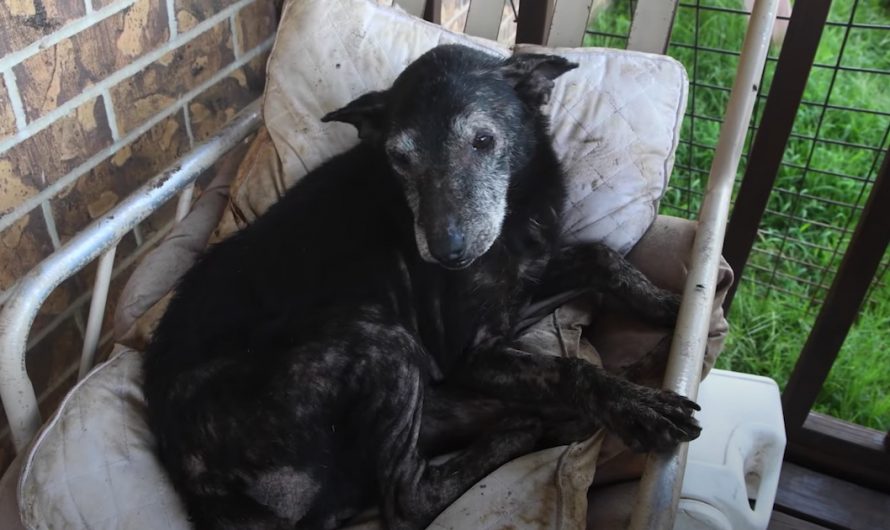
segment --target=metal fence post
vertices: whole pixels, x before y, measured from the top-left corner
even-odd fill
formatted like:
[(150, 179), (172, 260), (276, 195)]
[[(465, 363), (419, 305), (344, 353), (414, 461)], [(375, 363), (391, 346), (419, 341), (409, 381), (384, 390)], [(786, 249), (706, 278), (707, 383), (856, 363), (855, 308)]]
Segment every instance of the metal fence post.
[(821, 308), (805, 345), (783, 393), (782, 399), (789, 440), (802, 427), (831, 369), (845, 339), (856, 318), (890, 240), (890, 154), (888, 149), (864, 210), (831, 288)]
[(724, 310), (728, 312), (743, 275), (744, 269), (757, 236), (757, 232), (775, 182), (787, 143), (792, 130), (831, 5), (831, 0), (811, 0), (804, 9), (793, 10), (759, 128), (756, 134), (744, 177), (739, 190), (728, 226), (723, 254), (734, 272), (736, 280), (725, 298)]

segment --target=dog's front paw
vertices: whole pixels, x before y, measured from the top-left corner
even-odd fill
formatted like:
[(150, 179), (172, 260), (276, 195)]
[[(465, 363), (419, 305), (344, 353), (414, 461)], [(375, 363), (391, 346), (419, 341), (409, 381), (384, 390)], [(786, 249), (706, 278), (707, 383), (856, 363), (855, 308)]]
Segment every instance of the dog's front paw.
[(639, 452), (654, 451), (659, 452), (669, 450), (679, 443), (694, 440), (699, 436), (701, 429), (698, 422), (693, 416), (694, 411), (700, 410), (699, 405), (692, 401), (673, 392), (638, 386), (614, 403), (607, 415), (607, 425), (632, 449)]

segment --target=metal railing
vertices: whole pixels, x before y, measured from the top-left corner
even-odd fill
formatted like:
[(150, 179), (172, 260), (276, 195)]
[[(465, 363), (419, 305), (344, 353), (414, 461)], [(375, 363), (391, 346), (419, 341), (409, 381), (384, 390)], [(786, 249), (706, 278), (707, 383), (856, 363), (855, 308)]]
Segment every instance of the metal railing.
[[(767, 88), (759, 97), (750, 129), (723, 253), (736, 272), (737, 281), (724, 306), (728, 312), (739, 285), (745, 286), (745, 295), (771, 299), (796, 310), (801, 320), (812, 325), (800, 355), (783, 393), (789, 444), (788, 459), (877, 488), (890, 489), (890, 457), (883, 443), (884, 433), (810, 412), (859, 311), (877, 302), (869, 299), (885, 292), (890, 259), (886, 240), (890, 223), (879, 205), (890, 204), (886, 189), (887, 161), (890, 151), (890, 109), (873, 103), (881, 98), (851, 104), (842, 97), (852, 82), (867, 78), (890, 84), (890, 59), (868, 65), (851, 53), (855, 40), (880, 34), (890, 41), (890, 23), (864, 19), (862, 0), (833, 5), (831, 0), (811, 0), (792, 12), (782, 47), (767, 58), (763, 83)], [(724, 102), (729, 92), (726, 76), (713, 76), (714, 65), (732, 64), (740, 53), (733, 42), (705, 46), (704, 31), (722, 31), (728, 22), (749, 16), (746, 11), (717, 0), (683, 0), (677, 13), (692, 30), (672, 39), (668, 53), (683, 60), (691, 74), (689, 108), (670, 188), (662, 204), (664, 212), (692, 218), (704, 198), (703, 181), (716, 146), (702, 137), (723, 123), (717, 112), (706, 111), (708, 101)], [(614, 20), (627, 18), (634, 1), (615, 0), (612, 14), (589, 31), (586, 43), (620, 45), (627, 41), (628, 31)], [(831, 127), (839, 114), (874, 124), (868, 132)], [(826, 164), (826, 153), (840, 153), (840, 158), (861, 159), (859, 166)], [(851, 191), (842, 195), (811, 184), (820, 179)], [(807, 230), (819, 232), (821, 239), (806, 238)], [(811, 210), (817, 210), (826, 217), (815, 217)], [(827, 38), (835, 51), (828, 54)]]
[[(778, 171), (795, 177), (779, 188), (773, 187), (771, 197), (775, 203), (792, 205), (790, 213), (770, 207), (761, 218), (759, 235), (770, 240), (775, 234), (780, 238), (776, 246), (763, 253), (764, 242), (756, 244), (746, 282), (757, 286), (757, 296), (768, 296), (773, 292), (786, 293), (790, 304), (804, 303), (803, 307), (814, 308), (823, 300), (865, 201), (890, 137), (890, 109), (838, 103), (838, 96), (850, 82), (850, 75), (881, 77), (890, 83), (890, 69), (887, 64), (867, 65), (851, 56), (847, 43), (866, 33), (890, 35), (890, 24), (863, 22), (859, 0), (854, 0), (847, 11), (839, 10), (833, 19), (826, 15), (822, 24), (812, 18), (825, 7), (817, 3), (797, 12), (799, 16), (810, 15), (796, 26), (807, 29), (818, 38), (824, 29), (833, 33), (839, 48), (834, 60), (817, 62), (800, 53), (785, 61), (786, 70), (794, 66), (798, 70), (791, 76), (805, 83), (812, 66), (813, 77), (830, 79), (826, 90), (815, 90), (812, 81), (807, 88), (807, 96), (800, 101), (801, 112), (815, 115), (813, 123), (807, 124), (800, 117), (793, 132), (789, 135), (794, 146), (809, 151), (802, 160), (781, 159)], [(663, 202), (663, 212), (692, 218), (700, 206), (702, 179), (713, 156), (714, 145), (702, 143), (700, 131), (718, 127), (723, 118), (703, 114), (698, 103), (710, 99), (726, 99), (729, 91), (728, 80), (715, 81), (707, 79), (713, 64), (733, 64), (741, 51), (730, 43), (720, 47), (703, 45), (703, 33), (747, 16), (746, 11), (717, 0), (686, 0), (678, 5), (679, 22), (692, 28), (691, 34), (680, 38), (675, 34), (668, 53), (683, 60), (691, 74), (690, 104), (671, 187)], [(841, 224), (820, 227), (833, 232), (826, 242), (832, 257), (827, 263), (809, 263), (799, 270), (800, 247), (811, 247), (812, 242), (795, 233), (795, 229), (819, 222), (799, 210), (814, 201), (822, 202), (827, 211), (846, 220)], [(624, 46), (628, 36), (623, 21), (630, 17), (635, 1), (615, 0), (611, 13), (588, 33), (587, 44)], [(868, 142), (849, 142), (836, 131), (825, 131), (826, 115), (852, 112), (882, 120)], [(763, 125), (774, 128), (780, 108), (767, 113), (763, 107), (769, 91), (765, 90), (758, 97), (758, 104), (748, 137), (749, 148), (743, 153), (744, 182), (771, 177), (775, 172), (759, 166), (748, 167), (754, 137)], [(838, 199), (807, 193), (805, 183), (820, 175), (858, 186), (859, 192), (851, 198)], [(848, 169), (820, 166), (818, 158), (827, 148), (834, 148), (852, 156), (870, 155), (870, 166), (861, 172), (852, 172)], [(771, 86), (779, 57), (774, 53), (768, 57), (764, 83)], [(890, 261), (890, 254), (883, 261), (872, 288), (880, 284)], [(795, 282), (802, 274), (814, 278), (813, 282)], [(784, 154), (785, 135), (781, 135), (778, 151)], [(730, 259), (734, 265), (745, 264), (745, 259)], [(787, 22), (789, 17), (776, 17)]]
[[(699, 224), (695, 238), (680, 311), (672, 340), (670, 356), (663, 387), (695, 400), (697, 396), (715, 292), (717, 271), (722, 250), (733, 187), (746, 134), (756, 100), (777, 10), (777, 0), (761, 0), (756, 2), (746, 34), (741, 57), (720, 135), (698, 218)], [(629, 529), (636, 530), (673, 528), (688, 452), (688, 444), (683, 443), (670, 453), (649, 453)], [(629, 45), (634, 43), (632, 31)]]
[[(30, 441), (42, 422), (35, 393), (26, 370), (25, 358), (30, 328), (41, 306), (56, 287), (99, 257), (100, 262), (96, 277), (81, 357), (80, 377), (91, 367), (98, 341), (115, 251), (120, 240), (152, 213), (178, 194), (185, 191), (181, 200), (190, 202), (189, 190), (195, 180), (224, 154), (258, 127), (261, 120), (260, 100), (251, 104), (218, 133), (191, 151), (129, 196), (114, 208), (95, 221), (33, 269), (17, 283), (0, 313), (0, 391), (15, 449), (20, 450)], [(180, 206), (177, 211), (183, 216), (188, 209)]]
[[(223, 131), (159, 175), (48, 258), (21, 280), (0, 316), (0, 394), (5, 404), (16, 449), (24, 447), (41, 423), (36, 399), (25, 370), (24, 359), (27, 333), (41, 305), (54, 287), (95, 259), (101, 257), (84, 349), (82, 371), (90, 366), (98, 329), (93, 307), (104, 307), (110, 266), (117, 243), (155, 208), (185, 189), (208, 166), (259, 124), (259, 104), (254, 103)], [(735, 174), (749, 121), (754, 108), (777, 0), (757, 1), (744, 56), (739, 69), (706, 192), (703, 196), (699, 227), (672, 352), (665, 387), (696, 398), (716, 282), (715, 278)], [(633, 528), (672, 528), (676, 512), (687, 446), (683, 443), (673, 454), (650, 457), (637, 505)], [(571, 28), (578, 26), (578, 14), (591, 7), (589, 2), (520, 2), (517, 41), (558, 45), (579, 45), (582, 31), (573, 38)], [(676, 3), (659, 0), (640, 0), (636, 5), (637, 27), (631, 31), (630, 43), (632, 48), (661, 54), (669, 36)], [(404, 6), (435, 21), (437, 2), (405, 1)]]

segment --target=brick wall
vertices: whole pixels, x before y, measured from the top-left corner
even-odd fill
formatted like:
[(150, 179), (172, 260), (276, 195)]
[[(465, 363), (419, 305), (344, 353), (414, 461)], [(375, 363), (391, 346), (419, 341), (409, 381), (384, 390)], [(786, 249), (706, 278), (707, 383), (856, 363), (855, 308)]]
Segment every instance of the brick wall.
[[(0, 0), (0, 303), (4, 302), (21, 276), (165, 166), (212, 133), (262, 92), (265, 64), (282, 0)], [(28, 368), (45, 417), (74, 382), (95, 264), (59, 287), (43, 307), (30, 337)], [(173, 207), (165, 208), (124, 239), (119, 247), (109, 300), (113, 302), (135, 261), (170, 223)], [(7, 466), (12, 454), (5, 417), (0, 416), (0, 473)]]

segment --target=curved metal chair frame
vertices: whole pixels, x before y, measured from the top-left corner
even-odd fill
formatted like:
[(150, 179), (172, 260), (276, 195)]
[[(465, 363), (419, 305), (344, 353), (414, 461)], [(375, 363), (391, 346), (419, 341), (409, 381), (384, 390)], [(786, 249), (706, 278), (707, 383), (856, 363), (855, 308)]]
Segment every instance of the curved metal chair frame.
[[(20, 451), (30, 442), (42, 423), (34, 389), (26, 371), (25, 358), (29, 333), (39, 310), (54, 288), (95, 260), (99, 260), (81, 356), (80, 379), (92, 366), (97, 348), (116, 248), (123, 237), (162, 205), (179, 194), (178, 221), (189, 211), (194, 180), (240, 141), (257, 129), (261, 122), (261, 103), (256, 100), (219, 132), (160, 173), (30, 271), (16, 284), (0, 314), (0, 391), (16, 451)], [(710, 315), (734, 180), (769, 46), (778, 0), (758, 0), (754, 7), (699, 216), (699, 225), (664, 386), (694, 399), (697, 395)], [(635, 530), (673, 528), (689, 444), (681, 444), (673, 453), (649, 456), (630, 527)], [(592, 6), (591, 0), (543, 0), (522, 3), (517, 39), (554, 46), (580, 46)], [(678, 0), (639, 0), (629, 36), (628, 49), (656, 53), (665, 53)], [(478, 36), (496, 39), (505, 0), (473, 0), (469, 7), (465, 31)], [(441, 0), (396, 0), (398, 5), (413, 14), (435, 20)]]

